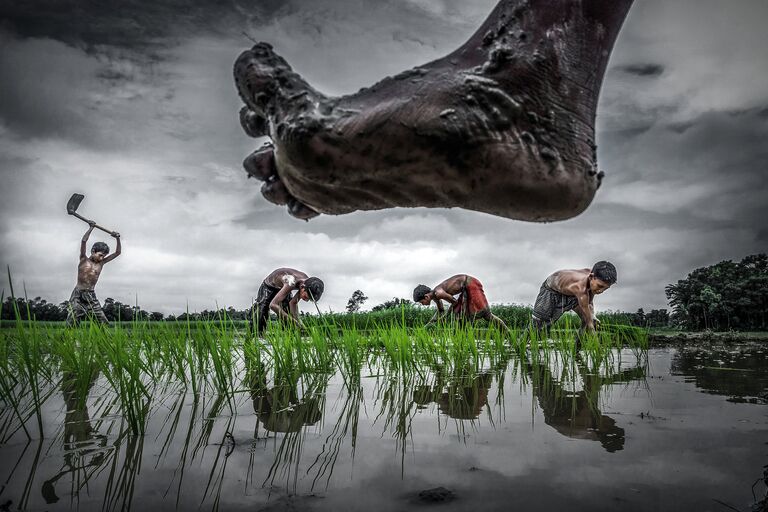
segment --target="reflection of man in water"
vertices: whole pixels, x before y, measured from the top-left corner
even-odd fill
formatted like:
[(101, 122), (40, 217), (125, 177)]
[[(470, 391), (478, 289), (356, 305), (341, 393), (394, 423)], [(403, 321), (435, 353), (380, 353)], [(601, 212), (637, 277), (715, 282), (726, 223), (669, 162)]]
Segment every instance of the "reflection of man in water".
[(545, 364), (529, 365), (528, 370), (534, 386), (534, 391), (544, 415), (544, 421), (560, 433), (571, 438), (599, 441), (608, 452), (614, 452), (623, 449), (625, 439), (624, 429), (618, 426), (613, 418), (602, 414), (599, 408), (599, 394), (602, 386), (644, 378), (644, 368), (638, 367), (616, 373), (608, 377), (600, 376), (596, 371), (589, 371), (578, 357), (577, 363), (583, 384), (583, 391), (573, 392), (564, 389), (561, 382), (557, 381), (552, 375), (551, 369)]
[[(55, 491), (54, 485), (59, 479), (68, 474), (75, 474), (80, 471), (84, 471), (89, 467), (96, 469), (103, 464), (105, 457), (103, 448), (106, 444), (107, 440), (106, 436), (96, 433), (91, 425), (86, 400), (92, 386), (98, 376), (98, 372), (94, 371), (86, 389), (77, 389), (75, 376), (68, 372), (64, 372), (62, 383), (62, 391), (66, 409), (64, 423), (63, 447), (64, 451), (64, 468), (51, 478), (43, 482), (41, 492), (47, 504), (57, 503), (59, 499)], [(87, 484), (87, 476), (81, 480)], [(84, 460), (92, 453), (90, 460)]]
[(438, 375), (434, 386), (423, 385), (414, 388), (413, 402), (422, 408), (431, 402), (437, 403), (439, 411), (455, 419), (477, 419), (488, 400), (488, 391), (492, 383), (492, 374), (485, 372), (470, 378), (460, 376), (448, 383), (445, 393), (442, 376)]
[(309, 393), (300, 399), (295, 386), (283, 381), (275, 383), (273, 387), (267, 388), (266, 373), (260, 361), (249, 361), (249, 374), (251, 394), (254, 411), (260, 421), (268, 431), (285, 433), (300, 431), (302, 427), (313, 425), (321, 419), (320, 397), (313, 393)]

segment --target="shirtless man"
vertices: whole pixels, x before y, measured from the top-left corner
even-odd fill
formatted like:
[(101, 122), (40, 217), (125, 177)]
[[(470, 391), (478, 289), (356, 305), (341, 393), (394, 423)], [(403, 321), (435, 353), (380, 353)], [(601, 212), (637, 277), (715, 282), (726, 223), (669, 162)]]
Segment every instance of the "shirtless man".
[[(259, 289), (256, 301), (251, 310), (249, 324), (251, 332), (254, 332), (254, 321), (256, 325), (256, 334), (261, 335), (266, 327), (269, 317), (270, 310), (276, 313), (279, 318), (294, 324), (300, 328), (304, 327), (298, 315), (298, 299), (318, 301), (322, 295), (324, 288), (324, 282), (316, 277), (308, 277), (305, 273), (289, 268), (278, 268), (269, 274), (264, 280)], [(291, 294), (293, 290), (298, 290), (292, 297)]]
[(77, 284), (71, 295), (69, 302), (70, 307), (67, 319), (67, 325), (74, 325), (83, 319), (90, 316), (104, 325), (109, 323), (95, 294), (94, 289), (104, 265), (113, 260), (121, 254), (121, 240), (119, 232), (110, 233), (117, 241), (116, 251), (109, 256), (109, 247), (104, 242), (95, 242), (92, 247), (90, 257), (86, 256), (86, 243), (95, 226), (95, 221), (88, 221), (90, 226), (84, 235), (81, 241)]
[[(428, 325), (452, 313), (462, 320), (473, 321), (479, 318), (494, 324), (503, 329), (508, 330), (506, 324), (499, 318), (491, 313), (490, 308), (481, 283), (477, 278), (464, 274), (459, 274), (445, 280), (432, 289), (425, 285), (418, 285), (413, 291), (413, 301), (428, 306), (433, 300), (438, 308)], [(444, 309), (442, 300), (448, 301), (452, 305), (447, 313)]]
[(591, 269), (587, 268), (575, 270), (559, 270), (550, 275), (544, 282), (536, 299), (532, 315), (532, 326), (537, 330), (548, 330), (565, 312), (573, 310), (578, 314), (582, 322), (581, 331), (594, 332), (600, 323), (595, 315), (593, 302), (594, 296), (602, 293), (617, 282), (617, 273), (614, 265), (606, 261), (598, 261)]

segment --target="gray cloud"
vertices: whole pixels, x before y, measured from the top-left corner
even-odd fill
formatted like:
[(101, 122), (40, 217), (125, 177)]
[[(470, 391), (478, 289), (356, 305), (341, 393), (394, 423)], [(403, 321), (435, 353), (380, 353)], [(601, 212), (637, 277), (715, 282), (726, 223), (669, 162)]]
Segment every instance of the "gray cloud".
[[(474, 31), (495, 2), (425, 1), (292, 0), (247, 6), (237, 2), (123, 3), (114, 10), (93, 6), (67, 11), (45, 1), (5, 7), (0, 65), (0, 264), (10, 264), (18, 282), (24, 280), (30, 293), (64, 301), (74, 283), (77, 246), (85, 226), (63, 212), (70, 193), (85, 192), (84, 212), (124, 233), (124, 254), (106, 269), (97, 293), (171, 312), (222, 305), (247, 306), (266, 273), (285, 264), (322, 276), (327, 284), (321, 307), (341, 310), (354, 289), (363, 289), (372, 305), (395, 296), (408, 297), (417, 282), (432, 284), (456, 272), (469, 272), (483, 280), (491, 302), (532, 303), (542, 279), (554, 269), (587, 266), (600, 259), (611, 259), (619, 269), (619, 285), (599, 298), (599, 310), (665, 306), (663, 287), (696, 267), (765, 250), (767, 93), (764, 89), (768, 66), (760, 55), (768, 40), (759, 21), (766, 4), (744, 0), (723, 13), (718, 2), (695, 2), (696, 19), (691, 18), (694, 2), (650, 0), (636, 3), (619, 38), (603, 90), (598, 115), (599, 164), (608, 175), (592, 206), (578, 218), (554, 224), (527, 224), (461, 210), (399, 209), (298, 222), (260, 198), (257, 182), (247, 180), (240, 161), (259, 144), (242, 133), (237, 120), (239, 106), (230, 71), (234, 58), (251, 43), (242, 33), (269, 42), (318, 88), (332, 94), (346, 93), (452, 50)], [(720, 23), (740, 30), (716, 30)]]

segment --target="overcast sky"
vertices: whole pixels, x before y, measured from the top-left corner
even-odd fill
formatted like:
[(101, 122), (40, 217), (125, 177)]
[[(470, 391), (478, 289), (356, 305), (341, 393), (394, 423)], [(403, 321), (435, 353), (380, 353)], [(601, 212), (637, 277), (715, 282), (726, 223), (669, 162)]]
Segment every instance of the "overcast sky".
[[(598, 113), (598, 162), (607, 175), (594, 202), (584, 214), (565, 222), (535, 225), (457, 209), (398, 209), (300, 221), (262, 199), (256, 182), (247, 180), (240, 162), (259, 144), (241, 131), (237, 114), (240, 106), (232, 76), (232, 62), (254, 39), (267, 41), (319, 90), (329, 94), (347, 94), (387, 76), (444, 55), (465, 41), (497, 3), (492, 0), (271, 0), (208, 2), (191, 0), (118, 2), (42, 0), (0, 1), (0, 264), (9, 264), (18, 289), (24, 281), (28, 295), (63, 302), (75, 284), (79, 241), (87, 225), (66, 214), (65, 205), (73, 191), (86, 194), (79, 212), (123, 234), (123, 255), (104, 269), (96, 294), (168, 313), (227, 306), (248, 307), (265, 275), (278, 266), (290, 266), (321, 277), (327, 285), (320, 308), (342, 310), (354, 290), (361, 289), (370, 297), (367, 308), (393, 297), (409, 297), (419, 282), (432, 286), (454, 273), (470, 273), (482, 280), (491, 303), (533, 303), (542, 280), (555, 269), (584, 267), (604, 258), (616, 263), (620, 283), (596, 301), (597, 310), (667, 307), (663, 286), (684, 277), (693, 268), (768, 250), (767, 216), (768, 132), (768, 3), (764, 0), (636, 0), (619, 36), (604, 83)], [(90, 241), (115, 242), (103, 233), (95, 232)]]

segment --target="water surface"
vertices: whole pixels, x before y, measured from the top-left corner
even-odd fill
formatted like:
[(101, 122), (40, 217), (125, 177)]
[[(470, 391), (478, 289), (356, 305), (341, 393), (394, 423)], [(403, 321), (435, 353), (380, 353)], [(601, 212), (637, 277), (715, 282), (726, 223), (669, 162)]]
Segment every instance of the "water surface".
[(257, 362), (242, 367), (242, 385), (232, 399), (214, 395), (194, 396), (171, 385), (157, 385), (146, 436), (131, 436), (102, 376), (95, 377), (84, 405), (73, 390), (60, 390), (45, 404), (45, 440), (28, 442), (20, 431), (0, 447), (1, 510), (121, 510), (303, 510), (314, 511), (489, 510), (722, 511), (732, 507), (747, 511), (753, 502), (750, 488), (768, 462), (768, 363), (763, 345), (743, 344), (615, 352), (609, 361), (598, 363), (580, 358), (514, 356), (506, 360), (470, 362), (450, 368), (424, 366), (416, 371), (396, 371), (375, 360), (360, 369), (359, 380), (338, 372), (277, 379)]

